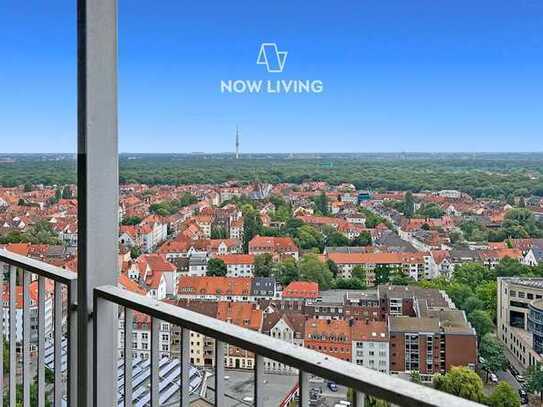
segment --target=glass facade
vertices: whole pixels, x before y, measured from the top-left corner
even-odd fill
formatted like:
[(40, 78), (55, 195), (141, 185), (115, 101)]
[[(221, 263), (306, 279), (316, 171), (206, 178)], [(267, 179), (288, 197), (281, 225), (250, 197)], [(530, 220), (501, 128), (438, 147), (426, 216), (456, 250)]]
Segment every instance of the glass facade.
[(543, 353), (543, 307), (542, 309), (543, 304), (541, 302), (537, 302), (529, 305), (528, 322), (528, 329), (533, 335), (533, 346), (534, 350), (538, 353)]

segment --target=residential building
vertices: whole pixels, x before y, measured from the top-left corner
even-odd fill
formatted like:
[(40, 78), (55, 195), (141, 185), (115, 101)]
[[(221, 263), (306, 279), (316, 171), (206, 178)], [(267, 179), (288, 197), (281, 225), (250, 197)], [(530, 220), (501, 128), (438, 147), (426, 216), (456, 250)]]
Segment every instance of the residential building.
[(254, 277), (254, 255), (248, 254), (230, 254), (216, 257), (224, 261), (227, 268), (227, 277)]
[(447, 372), (453, 366), (469, 366), (474, 368), (477, 362), (477, 346), (476, 333), (466, 320), (465, 315), (462, 311), (447, 309), (431, 310), (427, 310), (421, 317), (393, 316), (389, 317), (390, 355), (390, 373), (396, 373), (405, 372), (409, 373), (415, 371), (419, 372), (424, 382), (430, 382), (434, 374)]
[(249, 254), (255, 255), (264, 254), (271, 254), (276, 261), (289, 256), (293, 257), (298, 261), (299, 254), (299, 250), (291, 237), (282, 237), (260, 236), (258, 235), (252, 238), (248, 246)]
[(352, 320), (351, 324), (352, 348), (352, 362), (358, 365), (364, 366), (385, 373), (389, 373), (389, 339), (388, 328), (385, 321), (356, 320)]

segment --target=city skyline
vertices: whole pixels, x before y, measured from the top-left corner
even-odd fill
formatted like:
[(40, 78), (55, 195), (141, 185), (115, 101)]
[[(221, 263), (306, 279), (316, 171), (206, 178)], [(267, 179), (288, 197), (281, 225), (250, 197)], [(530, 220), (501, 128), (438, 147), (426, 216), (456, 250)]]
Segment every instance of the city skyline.
[[(186, 5), (164, 0), (151, 11), (139, 0), (119, 7), (119, 150), (129, 152), (232, 152), (234, 127), (239, 124), (242, 135), (240, 153), (380, 152), (463, 152), (510, 152), (542, 150), (543, 111), (541, 71), (543, 64), (541, 49), (543, 6), (534, 2), (482, 1), (474, 5), (466, 1), (438, 4), (421, 0), (407, 5), (399, 1), (387, 2), (345, 3), (332, 9), (323, 1), (313, 2), (310, 8), (301, 3), (280, 2), (269, 5), (222, 4), (215, 1)], [(76, 109), (75, 4), (44, 5), (34, 0), (18, 6), (0, 5), (0, 24), (3, 37), (0, 52), (6, 62), (0, 66), (0, 121), (3, 152), (74, 152), (76, 147)], [(220, 80), (322, 80), (325, 89), (319, 94), (220, 94)], [(257, 60), (262, 43), (276, 42), (279, 52), (288, 52), (283, 72), (269, 73)]]

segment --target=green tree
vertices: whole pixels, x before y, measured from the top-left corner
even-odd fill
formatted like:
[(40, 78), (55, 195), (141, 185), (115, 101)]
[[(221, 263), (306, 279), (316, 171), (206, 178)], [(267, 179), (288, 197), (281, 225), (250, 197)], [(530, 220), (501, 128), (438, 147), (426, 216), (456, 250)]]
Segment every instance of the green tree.
[(227, 272), (227, 267), (223, 260), (221, 259), (215, 258), (211, 258), (208, 262), (207, 275), (210, 276), (225, 276)]
[(329, 269), (332, 273), (334, 278), (336, 278), (339, 270), (337, 264), (332, 260), (327, 258), (326, 263)]
[(468, 319), (473, 327), (477, 333), (477, 336), (480, 338), (484, 337), (487, 333), (491, 332), (494, 326), (492, 321), (488, 313), (482, 310), (476, 310), (468, 315)]
[(300, 277), (297, 264), (294, 258), (288, 257), (278, 264), (273, 266), (272, 270), (275, 277), (279, 282), (285, 286), (289, 284), (290, 282), (299, 280)]
[(306, 254), (300, 261), (298, 266), (301, 280), (317, 282), (320, 288), (324, 290), (330, 288), (332, 284), (333, 276), (328, 267), (325, 263), (321, 262), (318, 256), (314, 254)]
[(447, 293), (451, 298), (458, 308), (462, 308), (464, 303), (469, 297), (473, 296), (473, 291), (470, 286), (454, 281), (447, 290)]
[(404, 215), (409, 218), (410, 218), (414, 215), (415, 209), (415, 202), (413, 196), (413, 194), (409, 191), (405, 194), (404, 199)]
[(323, 237), (321, 232), (315, 228), (309, 225), (304, 224), (304, 225), (298, 228), (296, 232), (296, 236), (295, 240), (299, 247), (305, 250), (315, 248), (319, 248), (319, 250), (324, 246)]
[(457, 230), (454, 230), (449, 233), (449, 238), (452, 244), (456, 244), (461, 242), (463, 237), (463, 235), (461, 231)]
[(53, 229), (52, 225), (46, 220), (41, 220), (28, 228), (28, 230), (23, 233), (16, 231), (9, 232), (6, 236), (1, 237), (0, 241), (4, 243), (18, 243), (22, 242), (27, 243), (56, 245), (61, 244), (57, 234)]
[[(366, 407), (390, 407), (390, 403), (387, 402), (383, 400), (378, 399), (374, 397), (363, 395), (364, 399), (363, 405)], [(347, 391), (347, 399), (352, 403), (354, 403), (354, 391), (352, 388), (348, 388)]]
[(299, 228), (304, 225), (303, 221), (297, 218), (292, 218), (288, 219), (284, 227), (284, 233), (287, 235), (291, 236), (295, 236), (298, 229)]
[(541, 405), (543, 405), (543, 366), (539, 363), (535, 364), (537, 365), (533, 365), (528, 368), (526, 382), (526, 386), (529, 391), (535, 393), (539, 393), (541, 398)]
[(474, 296), (470, 296), (464, 302), (462, 307), (468, 315), (472, 313), (472, 312), (476, 310), (480, 310), (484, 308), (484, 304), (483, 303), (478, 297)]
[(487, 268), (480, 264), (476, 263), (466, 263), (455, 267), (453, 277), (454, 281), (465, 285), (469, 287), (476, 287), (480, 284), (488, 280), (492, 279), (493, 276), (490, 273)]
[(390, 274), (389, 282), (393, 285), (407, 285), (415, 282), (415, 280), (411, 277), (404, 274), (403, 272), (399, 271), (395, 271)]
[(332, 283), (333, 288), (338, 289), (344, 289), (361, 290), (366, 288), (366, 284), (363, 280), (356, 278), (340, 278), (333, 280), (333, 285)]
[(256, 255), (254, 259), (254, 272), (255, 276), (264, 277), (268, 277), (272, 274), (273, 260), (272, 255), (268, 253), (263, 253), (265, 254)]
[(211, 231), (210, 235), (211, 239), (226, 239), (227, 237), (227, 233), (225, 228), (221, 226), (214, 225), (211, 227)]
[(452, 367), (448, 373), (436, 375), (433, 380), (434, 387), (438, 390), (464, 398), (476, 402), (485, 402), (485, 396), (483, 392), (483, 383), (480, 377), (472, 370), (466, 367)]
[(142, 252), (141, 248), (137, 246), (133, 246), (130, 250), (130, 256), (132, 259), (136, 259), (141, 256)]
[(243, 247), (245, 252), (248, 253), (248, 245), (250, 240), (255, 236), (260, 234), (262, 229), (262, 222), (260, 218), (259, 212), (250, 205), (245, 205), (242, 207), (242, 211), (244, 218)]
[(492, 407), (520, 407), (521, 403), (520, 398), (517, 392), (510, 384), (502, 380), (496, 387), (493, 393), (488, 399), (488, 405)]
[(31, 192), (32, 190), (32, 183), (28, 182), (25, 182), (23, 187), (23, 191), (26, 192)]
[(140, 223), (143, 219), (141, 217), (135, 216), (129, 216), (122, 219), (122, 225), (136, 225)]
[(496, 339), (492, 334), (488, 333), (481, 340), (479, 348), (479, 352), (484, 361), (481, 365), (486, 372), (486, 382), (488, 382), (488, 376), (490, 372), (495, 372), (506, 369), (508, 364), (507, 358), (505, 357), (504, 348)]
[(320, 194), (313, 199), (317, 213), (325, 216), (329, 214), (328, 204), (328, 200), (326, 196), (325, 192), (321, 192)]
[(541, 237), (543, 234), (541, 230), (537, 225), (534, 214), (531, 210), (524, 208), (514, 208), (506, 212), (502, 226), (503, 229), (507, 237), (512, 238)]
[[(33, 382), (30, 385), (30, 407), (38, 407), (37, 388), (37, 384)], [(23, 388), (22, 384), (16, 384), (16, 407), (22, 407), (23, 392)], [(3, 399), (3, 407), (9, 407), (9, 397), (6, 390)], [(51, 407), (52, 405), (51, 401), (46, 397), (45, 404), (46, 407)]]
[(367, 280), (366, 275), (366, 271), (363, 266), (359, 265), (357, 265), (353, 268), (352, 273), (352, 277), (353, 279), (357, 279), (365, 283), (363, 284), (366, 285)]
[(418, 384), (421, 384), (422, 382), (420, 372), (415, 370), (410, 373), (410, 376), (411, 382)]
[(194, 204), (198, 202), (198, 199), (190, 193), (188, 192), (184, 192), (179, 198), (177, 202), (177, 207), (181, 208)]
[(365, 232), (362, 232), (356, 237), (352, 240), (351, 245), (356, 246), (371, 246), (372, 244), (372, 240), (371, 235), (369, 232), (363, 231)]
[(434, 203), (429, 203), (431, 204), (424, 205), (417, 213), (417, 215), (426, 218), (441, 218), (444, 214), (444, 212), (440, 206)]
[(289, 207), (287, 206), (278, 206), (280, 207), (276, 207), (276, 209), (272, 214), (271, 218), (275, 221), (284, 222), (288, 221), (291, 215), (291, 211)]
[(348, 246), (352, 243), (351, 242), (345, 235), (339, 232), (335, 231), (333, 231), (333, 232), (327, 235), (326, 238), (326, 245), (334, 247)]
[(531, 271), (529, 267), (520, 263), (518, 260), (505, 257), (497, 264), (494, 270), (495, 277), (502, 277), (523, 276), (529, 274)]
[(483, 283), (476, 287), (475, 291), (475, 295), (483, 302), (484, 309), (488, 312), (493, 321), (496, 317), (497, 301), (497, 282), (498, 281), (494, 280)]
[(390, 281), (390, 277), (391, 271), (390, 266), (385, 264), (377, 264), (374, 271), (375, 273), (375, 277), (376, 283), (377, 285), (386, 284)]
[(51, 204), (54, 204), (59, 202), (62, 197), (62, 191), (58, 186), (55, 190), (55, 194), (53, 198), (51, 200)]

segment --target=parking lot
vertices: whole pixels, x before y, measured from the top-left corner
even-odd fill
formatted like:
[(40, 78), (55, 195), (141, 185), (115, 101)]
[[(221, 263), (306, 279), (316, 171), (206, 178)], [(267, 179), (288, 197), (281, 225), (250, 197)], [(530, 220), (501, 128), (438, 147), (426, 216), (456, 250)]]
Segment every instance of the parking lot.
[[(254, 400), (254, 372), (248, 371), (225, 369), (225, 397), (226, 407), (236, 407), (253, 406)], [(278, 406), (284, 398), (298, 381), (298, 375), (280, 374), (264, 374), (264, 387), (263, 389), (264, 405)], [(205, 398), (209, 401), (214, 401), (214, 376), (209, 376), (207, 383), (207, 393)]]

